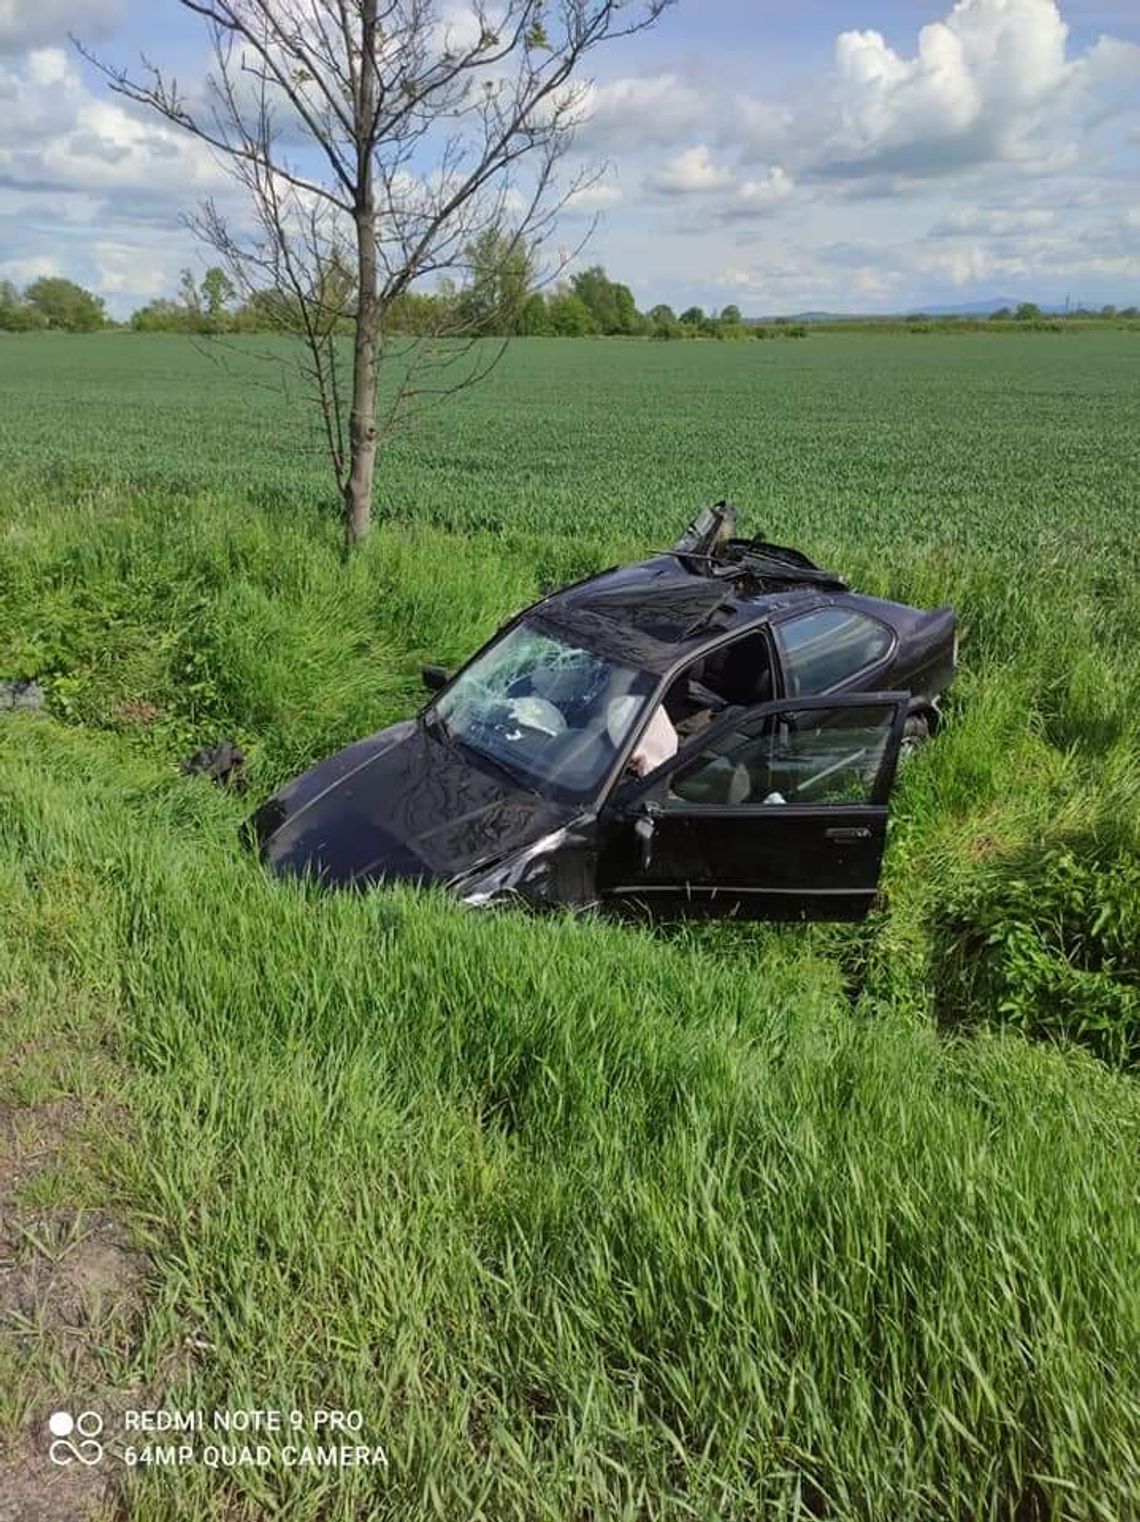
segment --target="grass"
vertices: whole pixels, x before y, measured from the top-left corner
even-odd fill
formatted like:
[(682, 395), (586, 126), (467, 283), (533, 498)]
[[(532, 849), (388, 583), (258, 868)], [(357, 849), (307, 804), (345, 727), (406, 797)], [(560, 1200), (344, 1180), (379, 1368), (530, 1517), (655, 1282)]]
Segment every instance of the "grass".
[[(1088, 535), (1115, 534), (1136, 505), (1126, 440), (1140, 413), (1140, 344), (1135, 333), (1110, 331), (1080, 335), (1012, 334), (955, 344), (937, 336), (815, 336), (800, 344), (531, 340), (514, 344), (489, 384), (421, 415), (417, 428), (393, 440), (380, 474), (376, 505), (383, 516), (452, 530), (673, 539), (698, 504), (728, 494), (779, 541), (800, 537), (823, 552), (894, 542), (1021, 553), (1044, 542), (1061, 558), (1085, 549)], [(299, 397), (284, 398), (263, 340), (203, 349), (181, 336), (115, 335), (0, 336), (0, 459), (56, 474), (65, 489), (115, 476), (161, 492), (237, 490), (267, 507), (330, 502), (328, 473), (312, 418)]]
[(1067, 1515), (1119, 1517), (1136, 1497), (1137, 1348), (1135, 1157), (1140, 1115), (1132, 1082), (1010, 1039), (944, 1045), (933, 1032), (887, 1012), (851, 1019), (828, 961), (784, 931), (758, 935), (751, 978), (700, 949), (601, 924), (470, 917), (432, 898), (386, 895), (318, 901), (265, 879), (234, 847), (230, 802), (101, 745), (25, 720), (12, 735), (6, 798), (25, 865), (7, 871), (16, 920), (39, 899), (59, 941), (40, 957), (107, 972), (139, 1135), (108, 1158), (162, 1273), (141, 1354), (143, 1378), (188, 1337), (209, 1352), (165, 1397), (174, 1406), (356, 1407), (391, 1455), (388, 1473), (347, 1472), (323, 1494), (308, 1475), (178, 1470), (142, 1483), (135, 1516), (205, 1515), (220, 1486), (252, 1515), (272, 1501), (293, 1516), (719, 1516), (816, 1514), (907, 1517), (1007, 1515), (1051, 1494)]
[[(173, 1406), (357, 1407), (388, 1468), (136, 1472), (124, 1506), (131, 1518), (566, 1518), (1119, 1519), (1140, 1511), (1140, 1223), (1136, 1195), (1138, 723), (1135, 463), (1128, 448), (1136, 348), (1129, 335), (1039, 335), (967, 343), (839, 337), (794, 345), (519, 344), (490, 387), (401, 444), (384, 477), (391, 515), (347, 568), (310, 467), (272, 457), (261, 393), (236, 412), (224, 387), (203, 393), (188, 344), (117, 337), (61, 347), (0, 346), (10, 477), (0, 494), (0, 673), (43, 678), (55, 718), (4, 719), (0, 785), (0, 989), (20, 1031), (102, 1054), (54, 1073), (59, 1092), (117, 1091), (124, 1112), (88, 1162), (154, 1258), (146, 1321), (118, 1372)], [(831, 558), (865, 589), (961, 610), (964, 664), (941, 736), (901, 777), (885, 876), (889, 907), (864, 927), (699, 927), (668, 935), (567, 918), (467, 915), (430, 893), (324, 897), (266, 878), (235, 842), (248, 804), (176, 775), (177, 758), (225, 731), (249, 748), (254, 796), (324, 752), (411, 709), (421, 660), (457, 661), (538, 589), (658, 544), (723, 485), (775, 535)], [(52, 432), (85, 385), (96, 401), (67, 434)], [(53, 1071), (34, 1059), (23, 1082), (34, 1100), (48, 1095)]]

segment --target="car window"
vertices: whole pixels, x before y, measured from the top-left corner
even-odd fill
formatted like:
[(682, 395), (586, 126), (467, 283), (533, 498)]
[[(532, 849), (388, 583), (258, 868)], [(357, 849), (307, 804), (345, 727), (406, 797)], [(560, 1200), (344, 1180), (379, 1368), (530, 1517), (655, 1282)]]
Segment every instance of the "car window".
[(877, 620), (848, 608), (830, 606), (787, 620), (775, 628), (784, 666), (788, 695), (803, 696), (825, 692), (886, 655), (892, 643), (891, 631)]
[(723, 734), (669, 779), (665, 807), (711, 806), (860, 805), (874, 802), (877, 779), (890, 741), (896, 711), (894, 705), (881, 704), (865, 707), (847, 707), (835, 713), (782, 711), (768, 716), (761, 724)]
[(448, 736), (511, 772), (523, 784), (560, 799), (579, 802), (594, 792), (643, 713), (658, 681), (652, 675), (579, 646), (527, 621), (513, 627), (475, 659), (434, 705), (434, 714)]

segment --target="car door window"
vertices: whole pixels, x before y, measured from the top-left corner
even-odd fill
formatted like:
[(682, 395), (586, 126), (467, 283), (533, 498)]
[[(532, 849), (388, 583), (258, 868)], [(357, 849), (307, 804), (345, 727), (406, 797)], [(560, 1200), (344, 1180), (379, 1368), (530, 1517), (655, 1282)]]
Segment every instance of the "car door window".
[(800, 696), (825, 692), (881, 660), (889, 651), (893, 642), (892, 632), (878, 620), (848, 608), (829, 606), (786, 620), (774, 630), (780, 650), (789, 695)]
[(835, 710), (782, 708), (750, 723), (721, 733), (688, 762), (668, 776), (661, 801), (666, 808), (713, 807), (779, 807), (785, 805), (859, 806), (883, 801), (887, 763), (899, 712), (897, 703), (882, 702)]

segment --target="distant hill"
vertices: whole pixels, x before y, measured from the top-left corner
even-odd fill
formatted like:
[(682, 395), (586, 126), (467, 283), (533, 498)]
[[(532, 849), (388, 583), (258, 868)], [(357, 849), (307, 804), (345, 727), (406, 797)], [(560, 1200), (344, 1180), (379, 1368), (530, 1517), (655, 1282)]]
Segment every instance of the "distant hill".
[[(1020, 303), (1019, 298), (1005, 297), (996, 297), (990, 299), (969, 303), (924, 306), (920, 304), (911, 309), (932, 316), (945, 316), (984, 317), (1003, 309), (1014, 311)], [(1042, 311), (1053, 311), (1052, 307), (1040, 303)]]
[[(914, 313), (934, 317), (989, 317), (992, 313), (1005, 309), (1015, 311), (1023, 298), (1005, 296), (957, 304), (930, 304), (916, 303), (896, 313), (838, 312), (815, 310), (757, 318), (746, 318), (745, 322), (757, 324), (778, 321), (806, 323), (835, 322), (899, 318)], [(1039, 303), (1042, 313), (1051, 315), (1065, 313), (1065, 304), (1051, 303)]]

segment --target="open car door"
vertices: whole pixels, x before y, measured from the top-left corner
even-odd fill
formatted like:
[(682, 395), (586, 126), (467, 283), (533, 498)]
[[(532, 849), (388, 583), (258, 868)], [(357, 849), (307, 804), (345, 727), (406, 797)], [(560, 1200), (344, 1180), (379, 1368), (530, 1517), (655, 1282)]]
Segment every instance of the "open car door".
[(771, 702), (722, 718), (646, 778), (621, 784), (601, 820), (597, 887), (604, 902), (642, 905), (658, 916), (721, 915), (753, 919), (859, 919), (875, 901), (886, 835), (887, 809), (909, 703), (906, 693), (863, 693)]

